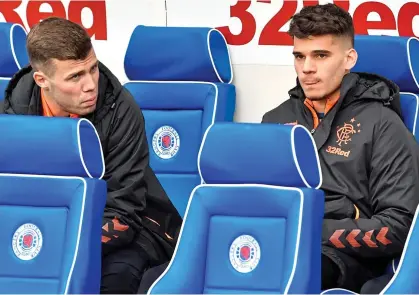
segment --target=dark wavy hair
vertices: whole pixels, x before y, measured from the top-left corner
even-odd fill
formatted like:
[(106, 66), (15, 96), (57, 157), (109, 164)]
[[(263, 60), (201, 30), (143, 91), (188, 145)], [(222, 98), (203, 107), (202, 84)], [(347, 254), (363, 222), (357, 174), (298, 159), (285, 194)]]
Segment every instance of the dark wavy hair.
[(346, 37), (350, 38), (352, 46), (354, 46), (354, 29), (352, 17), (348, 12), (336, 5), (331, 3), (329, 4), (303, 7), (300, 12), (296, 14), (292, 17), (288, 34), (299, 39), (304, 39), (310, 36), (332, 35), (340, 37)]
[(85, 59), (89, 54), (92, 47), (91, 39), (85, 29), (78, 24), (62, 18), (54, 17), (49, 17), (33, 27), (28, 34), (26, 42), (27, 50), (32, 67), (36, 70), (42, 69), (52, 75), (53, 69), (51, 62), (53, 58), (61, 61), (66, 60), (76, 60)]

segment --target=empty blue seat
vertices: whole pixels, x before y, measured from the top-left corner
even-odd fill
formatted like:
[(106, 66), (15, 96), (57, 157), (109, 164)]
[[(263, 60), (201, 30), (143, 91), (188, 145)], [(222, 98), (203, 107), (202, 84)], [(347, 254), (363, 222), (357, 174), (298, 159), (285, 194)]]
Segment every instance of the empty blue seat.
[(219, 31), (208, 28), (175, 28), (138, 26), (132, 34), (125, 58), (125, 72), (130, 81), (124, 85), (131, 92), (144, 114), (146, 131), (150, 152), (150, 165), (179, 213), (182, 217), (191, 192), (201, 182), (197, 166), (197, 159), (203, 135), (208, 127), (216, 122), (233, 121), (235, 106), (235, 87), (231, 83), (233, 79), (232, 67), (226, 41)]
[(0, 100), (4, 100), (4, 91), (11, 77), (23, 67), (27, 66), (29, 63), (29, 59), (26, 50), (26, 36), (27, 34), (25, 30), (21, 25), (10, 23), (0, 23), (0, 42), (1, 46), (0, 51)]
[(380, 75), (394, 82), (399, 86), (401, 93), (400, 98), (404, 123), (407, 127), (415, 136), (419, 141), (419, 131), (417, 127), (417, 122), (419, 114), (419, 39), (415, 38), (390, 36), (376, 36), (358, 35), (355, 39), (355, 48), (358, 53), (358, 60), (353, 70), (355, 72), (367, 72)]
[(4, 221), (0, 235), (0, 293), (15, 294), (96, 294), (100, 292), (101, 263), (101, 227), (107, 191), (106, 181), (101, 180), (105, 170), (100, 141), (96, 131), (92, 124), (85, 119), (53, 118), (25, 116), (1, 115), (0, 120), (1, 135), (0, 140), (0, 215)]
[[(193, 189), (174, 256), (166, 270), (150, 289), (148, 294), (184, 294), (225, 293), (320, 294), (320, 283), (321, 236), (324, 208), (324, 193), (319, 189), (322, 181), (321, 171), (316, 147), (309, 131), (301, 126), (287, 126), (275, 124), (216, 123), (206, 132), (199, 160), (200, 173), (204, 183)], [(240, 144), (245, 140), (245, 148)]]

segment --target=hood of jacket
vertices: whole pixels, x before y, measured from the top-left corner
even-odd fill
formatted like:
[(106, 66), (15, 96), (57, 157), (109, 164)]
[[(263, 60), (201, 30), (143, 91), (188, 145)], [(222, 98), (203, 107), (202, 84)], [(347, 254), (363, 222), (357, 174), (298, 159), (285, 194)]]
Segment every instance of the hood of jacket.
[[(392, 109), (402, 118), (402, 115), (400, 101), (400, 91), (398, 86), (393, 82), (379, 75), (367, 73), (350, 73), (344, 76), (340, 88), (341, 95), (339, 101), (340, 108), (344, 108), (354, 102), (361, 100), (370, 100), (379, 101)], [(297, 86), (289, 91), (290, 98), (305, 100), (305, 95), (297, 77)]]
[[(34, 71), (31, 66), (24, 67), (12, 77), (5, 92), (4, 105), (4, 112), (8, 114), (29, 115), (39, 115), (42, 110), (40, 95), (40, 88), (35, 82), (33, 78)], [(117, 78), (106, 66), (99, 62), (99, 70), (98, 97), (96, 110), (93, 113), (86, 116), (85, 117), (92, 121), (100, 121), (112, 106), (122, 90), (122, 86)]]

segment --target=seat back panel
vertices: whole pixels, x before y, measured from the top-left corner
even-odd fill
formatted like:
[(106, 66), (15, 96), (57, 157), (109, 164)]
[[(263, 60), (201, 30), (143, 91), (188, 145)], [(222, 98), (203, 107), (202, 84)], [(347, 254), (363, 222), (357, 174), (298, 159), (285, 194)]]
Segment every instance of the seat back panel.
[[(172, 281), (171, 274), (179, 276), (179, 281), (191, 281), (188, 292), (205, 293), (212, 293), (222, 290), (234, 293), (239, 293), (243, 290), (250, 290), (254, 293), (267, 292), (274, 292), (281, 293), (289, 287), (289, 282), (293, 272), (295, 254), (299, 244), (298, 236), (301, 224), (302, 194), (299, 190), (279, 189), (274, 187), (229, 185), (201, 185), (195, 190), (190, 203), (179, 246), (188, 245), (187, 253), (183, 251), (177, 252), (171, 267), (171, 272), (167, 273), (164, 279)], [(183, 261), (184, 258), (196, 262), (181, 274), (177, 270), (181, 265), (176, 264), (176, 260)], [(250, 236), (257, 242), (243, 243), (242, 236)], [(246, 255), (245, 259), (240, 264), (240, 255)], [(187, 290), (178, 286), (181, 293)], [(256, 202), (259, 197), (265, 202)], [(196, 272), (203, 275), (195, 276)], [(272, 272), (278, 275), (272, 277)], [(254, 268), (249, 271), (254, 263)]]
[(146, 122), (146, 129), (147, 139), (150, 144), (150, 165), (156, 174), (162, 173), (197, 173), (197, 157), (201, 141), (202, 110), (180, 110), (176, 111), (154, 110), (145, 110), (143, 111)]
[(0, 260), (5, 267), (0, 268), (0, 293), (42, 293), (51, 291), (53, 293), (63, 293), (68, 287), (74, 274), (73, 269), (78, 256), (80, 237), (80, 229), (83, 222), (83, 211), (85, 206), (86, 190), (86, 181), (78, 177), (55, 177), (23, 175), (0, 175), (0, 186), (2, 190), (0, 197), (0, 215), (6, 221), (0, 234)]
[[(34, 279), (53, 278), (58, 278), (61, 272), (63, 251), (65, 247), (65, 230), (68, 216), (67, 215), (68, 210), (64, 207), (58, 207), (52, 208), (48, 207), (12, 206), (0, 206), (0, 215), (8, 222), (3, 224), (3, 229), (0, 233), (0, 240), (9, 242), (0, 243), (0, 252), (9, 254), (2, 257), (2, 261), (8, 268), (0, 268), (0, 277), (15, 276), (26, 278), (30, 281)], [(40, 235), (32, 235), (34, 228), (31, 223), (42, 230)], [(39, 254), (31, 263), (26, 262), (38, 253), (37, 249), (39, 249)], [(37, 271), (38, 269), (47, 266), (42, 272)], [(46, 242), (44, 237), (54, 237), (49, 239)], [(11, 240), (10, 233), (14, 233)], [(16, 257), (17, 255), (22, 258)]]
[[(281, 290), (281, 280), (287, 228), (286, 218), (277, 217), (253, 217), (213, 216), (210, 221), (206, 271), (206, 285), (203, 293), (211, 292), (211, 289), (217, 290), (222, 289), (239, 293), (241, 289), (252, 290), (259, 292), (272, 290)], [(240, 273), (233, 268), (232, 263), (238, 267), (245, 264), (247, 259), (253, 259), (260, 259), (259, 265), (250, 273)], [(243, 239), (234, 243), (234, 237), (239, 237), (244, 233), (257, 238), (259, 246), (263, 251), (263, 258), (257, 248), (253, 247), (252, 239), (247, 243), (247, 239)], [(268, 271), (273, 269), (276, 269), (274, 277)], [(231, 245), (229, 252), (226, 252), (226, 245)], [(250, 246), (239, 247), (242, 243)]]

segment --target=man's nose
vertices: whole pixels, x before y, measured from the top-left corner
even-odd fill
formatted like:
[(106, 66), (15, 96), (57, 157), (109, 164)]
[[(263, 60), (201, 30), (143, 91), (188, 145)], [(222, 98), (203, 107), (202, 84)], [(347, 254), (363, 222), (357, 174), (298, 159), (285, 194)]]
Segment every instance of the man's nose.
[(83, 91), (86, 92), (92, 91), (95, 90), (96, 86), (96, 83), (93, 75), (86, 75), (85, 83), (84, 83), (83, 87)]
[(303, 68), (303, 72), (305, 73), (309, 73), (316, 72), (316, 66), (314, 61), (310, 58), (306, 58), (304, 62)]

